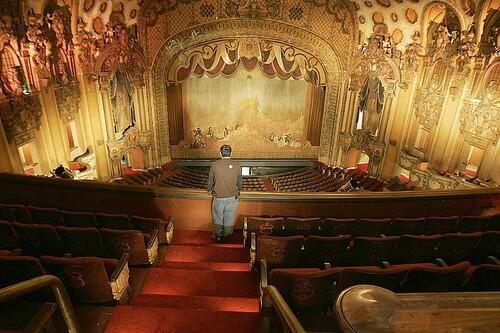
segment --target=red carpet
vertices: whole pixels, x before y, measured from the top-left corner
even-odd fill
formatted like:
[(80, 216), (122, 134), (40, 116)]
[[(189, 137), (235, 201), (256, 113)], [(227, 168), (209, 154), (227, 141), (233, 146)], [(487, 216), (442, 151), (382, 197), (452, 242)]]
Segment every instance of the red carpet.
[(175, 230), (173, 244), (166, 249), (164, 261), (158, 267), (150, 268), (140, 294), (134, 297), (128, 306), (118, 306), (107, 325), (106, 333), (147, 333), (231, 333), (235, 332), (254, 333), (259, 331), (259, 290), (257, 273), (249, 271), (249, 259), (248, 250), (243, 247), (241, 234), (235, 235), (225, 243), (219, 244), (214, 242), (211, 236), (211, 232), (190, 230)]
[(155, 307), (151, 307), (119, 306), (114, 312), (106, 330), (107, 333), (204, 333), (254, 333), (259, 332), (259, 314), (255, 313), (231, 312), (187, 309), (175, 309)]

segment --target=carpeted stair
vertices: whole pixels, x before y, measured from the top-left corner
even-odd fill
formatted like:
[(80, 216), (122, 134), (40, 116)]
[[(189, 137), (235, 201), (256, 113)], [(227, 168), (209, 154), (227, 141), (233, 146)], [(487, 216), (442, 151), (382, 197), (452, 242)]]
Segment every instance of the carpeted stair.
[(231, 333), (235, 332), (246, 333), (254, 333), (259, 331), (259, 292), (257, 275), (249, 270), (249, 260), (248, 251), (243, 247), (241, 235), (235, 235), (227, 242), (220, 244), (214, 242), (211, 237), (211, 233), (207, 231), (175, 230), (173, 245), (168, 246), (163, 262), (157, 267), (150, 269), (140, 294), (134, 297), (128, 306), (117, 306), (107, 326), (106, 333), (150, 333)]

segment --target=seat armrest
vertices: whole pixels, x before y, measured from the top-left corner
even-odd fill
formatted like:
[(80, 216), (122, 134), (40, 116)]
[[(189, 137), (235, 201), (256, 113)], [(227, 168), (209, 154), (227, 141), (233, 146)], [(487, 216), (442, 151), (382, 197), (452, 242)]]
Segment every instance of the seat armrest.
[(156, 261), (158, 257), (158, 248), (159, 244), (158, 237), (158, 230), (154, 230), (147, 245), (146, 250), (148, 255), (148, 259), (150, 264), (154, 264)]
[(247, 217), (243, 217), (243, 231), (242, 229), (243, 235), (243, 246), (247, 246), (247, 242), (248, 226), (248, 219)]
[(250, 270), (255, 269), (256, 253), (256, 236), (255, 232), (252, 232), (251, 235), (250, 254)]
[(165, 235), (167, 244), (169, 244), (172, 242), (174, 230), (174, 218), (172, 217), (171, 216), (165, 226)]
[(113, 271), (112, 275), (111, 273), (110, 281), (112, 282), (116, 281), (124, 268), (124, 266), (128, 266), (129, 253), (123, 253), (118, 263)]
[(126, 294), (129, 289), (129, 271), (128, 262), (129, 254), (124, 252), (121, 257), (112, 274), (110, 280), (111, 289), (113, 294), (113, 298), (118, 301), (122, 300)]
[(382, 268), (384, 269), (391, 268), (391, 264), (387, 261), (382, 261), (381, 269)]
[(332, 268), (332, 264), (329, 262), (325, 262), (324, 264), (324, 268), (327, 269), (331, 269)]
[(487, 257), (489, 261), (490, 260), (493, 264), (500, 265), (500, 260), (494, 256), (489, 256)]
[(449, 265), (441, 258), (435, 258), (434, 261), (435, 264), (441, 267), (446, 267)]

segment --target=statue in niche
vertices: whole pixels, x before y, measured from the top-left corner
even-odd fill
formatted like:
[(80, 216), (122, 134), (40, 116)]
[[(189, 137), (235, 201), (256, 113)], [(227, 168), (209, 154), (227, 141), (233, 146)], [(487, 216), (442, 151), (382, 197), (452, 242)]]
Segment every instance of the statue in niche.
[(379, 125), (381, 112), (382, 112), (384, 101), (384, 88), (381, 82), (378, 78), (369, 78), (365, 83), (359, 95), (359, 101), (358, 114), (362, 112), (363, 116), (362, 129), (376, 136)]
[(56, 53), (57, 59), (56, 57), (55, 71), (58, 78), (61, 83), (65, 84), (69, 83), (69, 68), (68, 45), (66, 39), (65, 32), (64, 19), (63, 14), (61, 9), (57, 9), (51, 14), (47, 12), (47, 19), (49, 23), (49, 27), (54, 31), (55, 35), (57, 54)]
[(111, 99), (114, 112), (115, 124), (115, 133), (123, 133), (130, 127), (134, 125), (134, 108), (132, 98), (132, 88), (126, 76), (120, 72), (116, 72), (115, 76), (111, 83)]
[(42, 16), (34, 12), (33, 8), (31, 8), (28, 13), (28, 21), (29, 27), (26, 36), (27, 40), (33, 44), (34, 53), (32, 57), (38, 78), (42, 87), (46, 87), (51, 76), (50, 73), (50, 66), (51, 45), (47, 38), (43, 35), (42, 28), (43, 20)]
[(20, 78), (21, 68), (21, 64), (18, 56), (10, 43), (11, 34), (7, 33), (0, 34), (0, 75), (2, 96), (21, 96), (23, 93), (23, 87)]

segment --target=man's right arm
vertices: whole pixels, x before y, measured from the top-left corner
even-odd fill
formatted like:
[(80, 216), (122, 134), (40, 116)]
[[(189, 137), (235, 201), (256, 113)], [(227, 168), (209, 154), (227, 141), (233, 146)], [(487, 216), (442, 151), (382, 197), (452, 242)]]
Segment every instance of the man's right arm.
[(214, 178), (213, 171), (213, 167), (211, 166), (210, 168), (208, 180), (207, 187), (207, 191), (211, 194), (213, 190), (214, 183), (213, 178)]

